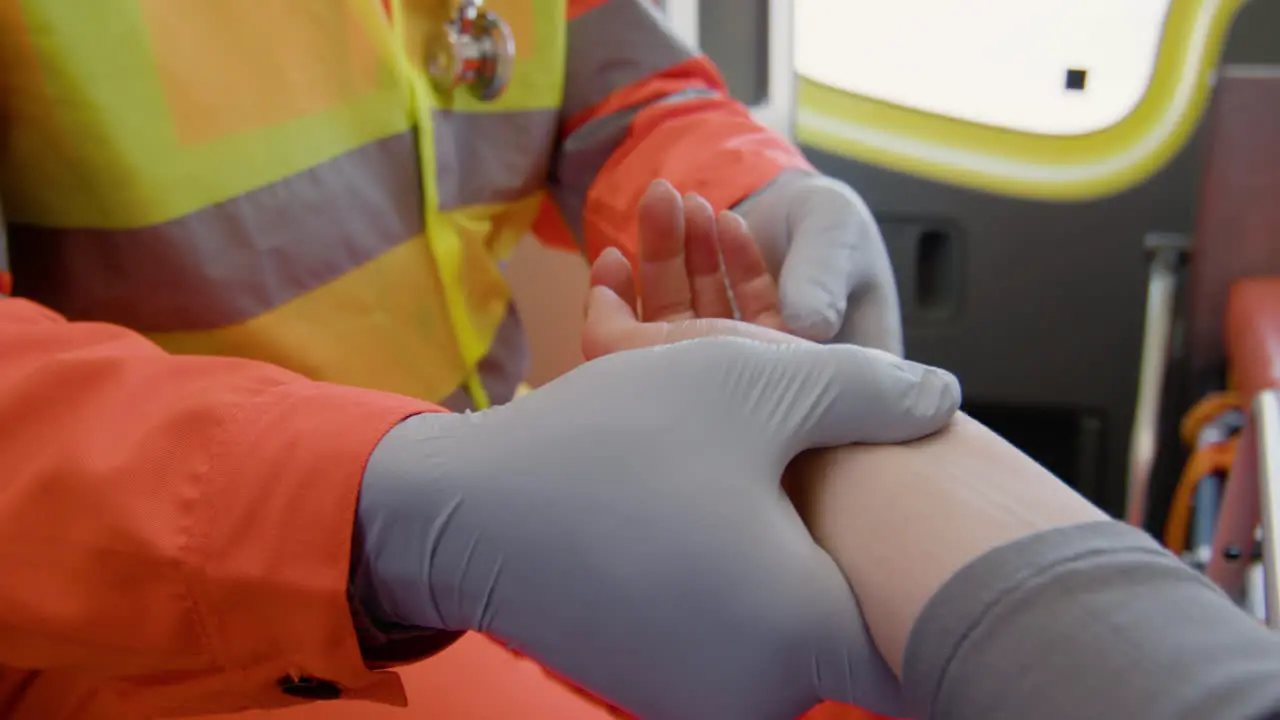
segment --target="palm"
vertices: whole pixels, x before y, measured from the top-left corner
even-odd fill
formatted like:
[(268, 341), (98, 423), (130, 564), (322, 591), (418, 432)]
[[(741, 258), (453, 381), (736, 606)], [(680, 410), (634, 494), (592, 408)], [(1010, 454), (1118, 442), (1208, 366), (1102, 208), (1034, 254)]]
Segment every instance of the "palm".
[(660, 181), (651, 186), (639, 205), (638, 275), (620, 251), (605, 251), (592, 266), (587, 322), (583, 333), (583, 351), (587, 360), (620, 351), (715, 335), (730, 335), (770, 342), (791, 343), (804, 341), (786, 333), (779, 309), (777, 286), (743, 220), (729, 211), (716, 216), (704, 199), (692, 195), (682, 198), (670, 185)]

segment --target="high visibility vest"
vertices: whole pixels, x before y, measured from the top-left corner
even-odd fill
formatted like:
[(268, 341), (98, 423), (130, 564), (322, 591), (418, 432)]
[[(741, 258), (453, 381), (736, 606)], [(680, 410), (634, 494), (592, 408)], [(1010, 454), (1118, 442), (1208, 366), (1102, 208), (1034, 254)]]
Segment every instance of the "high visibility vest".
[(126, 0), (0, 0), (0, 195), (4, 202), (16, 291), (76, 319), (106, 321), (141, 330), (170, 352), (227, 355), (264, 360), (321, 379), (442, 401), (463, 388), (474, 406), (510, 394), (523, 371), (524, 345), (498, 264), (530, 227), (540, 209), (565, 86), (565, 0), (493, 0), (487, 4), (512, 26), (519, 53), (508, 91), (495, 102), (480, 102), (465, 92), (436, 93), (423, 74), (428, 36), (440, 30), (452, 3), (366, 0)]
[[(323, 380), (396, 392), (456, 406), (504, 400), (520, 376), (523, 341), (498, 264), (536, 220), (548, 219), (547, 185), (553, 154), (559, 152), (555, 192), (563, 223), (593, 252), (631, 232), (635, 203), (648, 179), (661, 176), (725, 209), (754, 192), (784, 169), (809, 166), (788, 142), (754, 123), (745, 109), (729, 100), (711, 64), (663, 33), (643, 0), (570, 0), (582, 13), (573, 22), (586, 46), (569, 48), (565, 0), (485, 0), (513, 28), (518, 51), (510, 87), (495, 103), (432, 90), (423, 73), (428, 37), (439, 30), (451, 3), (441, 0), (0, 0), (0, 293), (30, 297), (76, 320), (104, 321), (135, 328), (172, 352), (260, 359)], [(19, 701), (25, 718), (125, 717), (88, 677), (0, 668), (0, 705)], [(554, 703), (528, 716), (531, 692), (509, 677), (494, 676), (502, 692), (524, 693), (511, 717), (566, 717)], [(439, 669), (432, 690), (461, 693)], [(363, 707), (345, 704), (325, 711), (353, 717)], [(432, 711), (429, 693), (407, 715)], [(14, 287), (8, 288), (6, 256), (12, 261)], [(560, 148), (565, 122), (575, 128)], [(539, 697), (563, 696), (555, 686)]]

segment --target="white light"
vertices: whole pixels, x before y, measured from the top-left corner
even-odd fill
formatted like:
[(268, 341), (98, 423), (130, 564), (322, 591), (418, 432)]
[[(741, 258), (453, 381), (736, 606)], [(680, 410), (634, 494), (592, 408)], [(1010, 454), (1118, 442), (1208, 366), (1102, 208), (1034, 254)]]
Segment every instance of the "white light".
[[(1102, 130), (1124, 118), (1142, 98), (1152, 74), (1169, 0), (795, 0), (795, 63), (798, 74), (837, 89), (928, 112), (999, 127), (1043, 134), (1072, 135)], [(1065, 87), (1068, 69), (1087, 70), (1085, 89), (1076, 92)]]

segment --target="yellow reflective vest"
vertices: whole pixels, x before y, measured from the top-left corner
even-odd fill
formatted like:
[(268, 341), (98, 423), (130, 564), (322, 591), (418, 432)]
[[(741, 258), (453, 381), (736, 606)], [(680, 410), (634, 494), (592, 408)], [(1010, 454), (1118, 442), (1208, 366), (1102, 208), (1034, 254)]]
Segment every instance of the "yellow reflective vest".
[[(106, 322), (140, 331), (171, 352), (256, 358), (322, 380), (401, 393), (459, 409), (507, 400), (523, 372), (524, 341), (498, 263), (531, 228), (545, 241), (595, 254), (611, 244), (634, 249), (634, 206), (652, 178), (663, 177), (725, 209), (804, 159), (729, 98), (712, 64), (673, 38), (647, 0), (486, 0), (514, 29), (518, 57), (509, 89), (496, 103), (432, 89), (422, 70), (429, 43), (452, 9), (446, 0), (0, 0), (0, 421), (30, 432), (0, 434), (6, 491), (0, 512), (12, 552), (0, 558), (12, 581), (3, 599), (21, 622), (0, 663), (0, 713), (20, 719), (132, 718), (153, 707), (190, 713), (291, 704), (277, 680), (296, 669), (344, 684), (344, 696), (394, 702), (404, 697), (398, 680), (368, 670), (358, 653), (345, 596), (350, 508), (323, 491), (356, 482), (311, 471), (369, 447), (389, 411), (420, 411), (420, 402), (329, 387), (288, 394), (291, 420), (335, 393), (346, 411), (329, 455), (290, 439), (325, 437), (304, 422), (271, 428), (282, 440), (255, 455), (251, 422), (232, 422), (195, 392), (235, 392), (227, 406), (269, 412), (282, 390), (246, 404), (257, 385), (226, 378), (285, 374), (240, 362), (156, 363), (154, 349), (116, 328), (56, 321), (32, 299), (76, 321)], [(472, 698), (438, 666), (403, 672), (415, 712), (431, 718), (441, 692)], [(514, 717), (547, 717), (525, 686), (507, 676), (484, 677), (521, 700)], [(198, 367), (157, 377), (135, 415), (130, 396), (149, 367)], [(330, 717), (393, 712), (387, 707), (315, 706)], [(192, 582), (188, 571), (244, 581), (244, 595), (227, 594), (227, 583)], [(95, 594), (112, 577), (149, 579), (105, 598)], [(227, 427), (235, 461), (210, 461)], [(323, 545), (296, 557), (292, 541)], [(123, 633), (103, 617), (137, 621)], [(252, 580), (271, 576), (274, 596)], [(51, 523), (60, 542), (40, 534)]]
[(75, 320), (105, 321), (140, 330), (169, 351), (260, 359), (323, 380), (397, 392), (460, 408), (507, 400), (524, 373), (526, 350), (499, 263), (536, 222), (543, 239), (595, 251), (630, 238), (634, 203), (649, 180), (660, 175), (727, 208), (783, 169), (804, 163), (790, 145), (759, 126), (727, 95), (712, 65), (672, 36), (646, 0), (489, 0), (485, 5), (513, 26), (518, 56), (508, 91), (493, 103), (462, 92), (437, 92), (423, 74), (428, 45), (453, 8), (443, 0), (0, 0), (0, 186), (16, 295), (32, 298)]

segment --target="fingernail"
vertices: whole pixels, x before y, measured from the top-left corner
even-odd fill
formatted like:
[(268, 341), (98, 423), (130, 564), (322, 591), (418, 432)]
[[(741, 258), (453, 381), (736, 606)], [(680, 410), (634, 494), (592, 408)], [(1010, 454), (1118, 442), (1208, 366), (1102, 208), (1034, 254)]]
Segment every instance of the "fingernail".
[(794, 333), (806, 339), (821, 343), (829, 342), (840, 327), (837, 318), (833, 313), (819, 313), (808, 311), (798, 311), (793, 307), (789, 307), (784, 303), (782, 309), (783, 320)]
[(720, 221), (731, 225), (738, 230), (746, 230), (746, 222), (740, 215), (730, 210), (722, 210), (718, 217)]
[(917, 364), (915, 370), (919, 377), (909, 400), (912, 411), (919, 416), (928, 417), (948, 417), (958, 410), (961, 400), (961, 389), (957, 378), (950, 372), (937, 368)]
[(703, 207), (709, 211), (713, 211), (711, 204), (702, 196), (694, 192), (688, 192), (683, 195), (684, 202), (687, 204), (695, 204)]
[(673, 192), (676, 192), (674, 185), (664, 178), (657, 178), (650, 183), (650, 189), (654, 189), (669, 190)]

